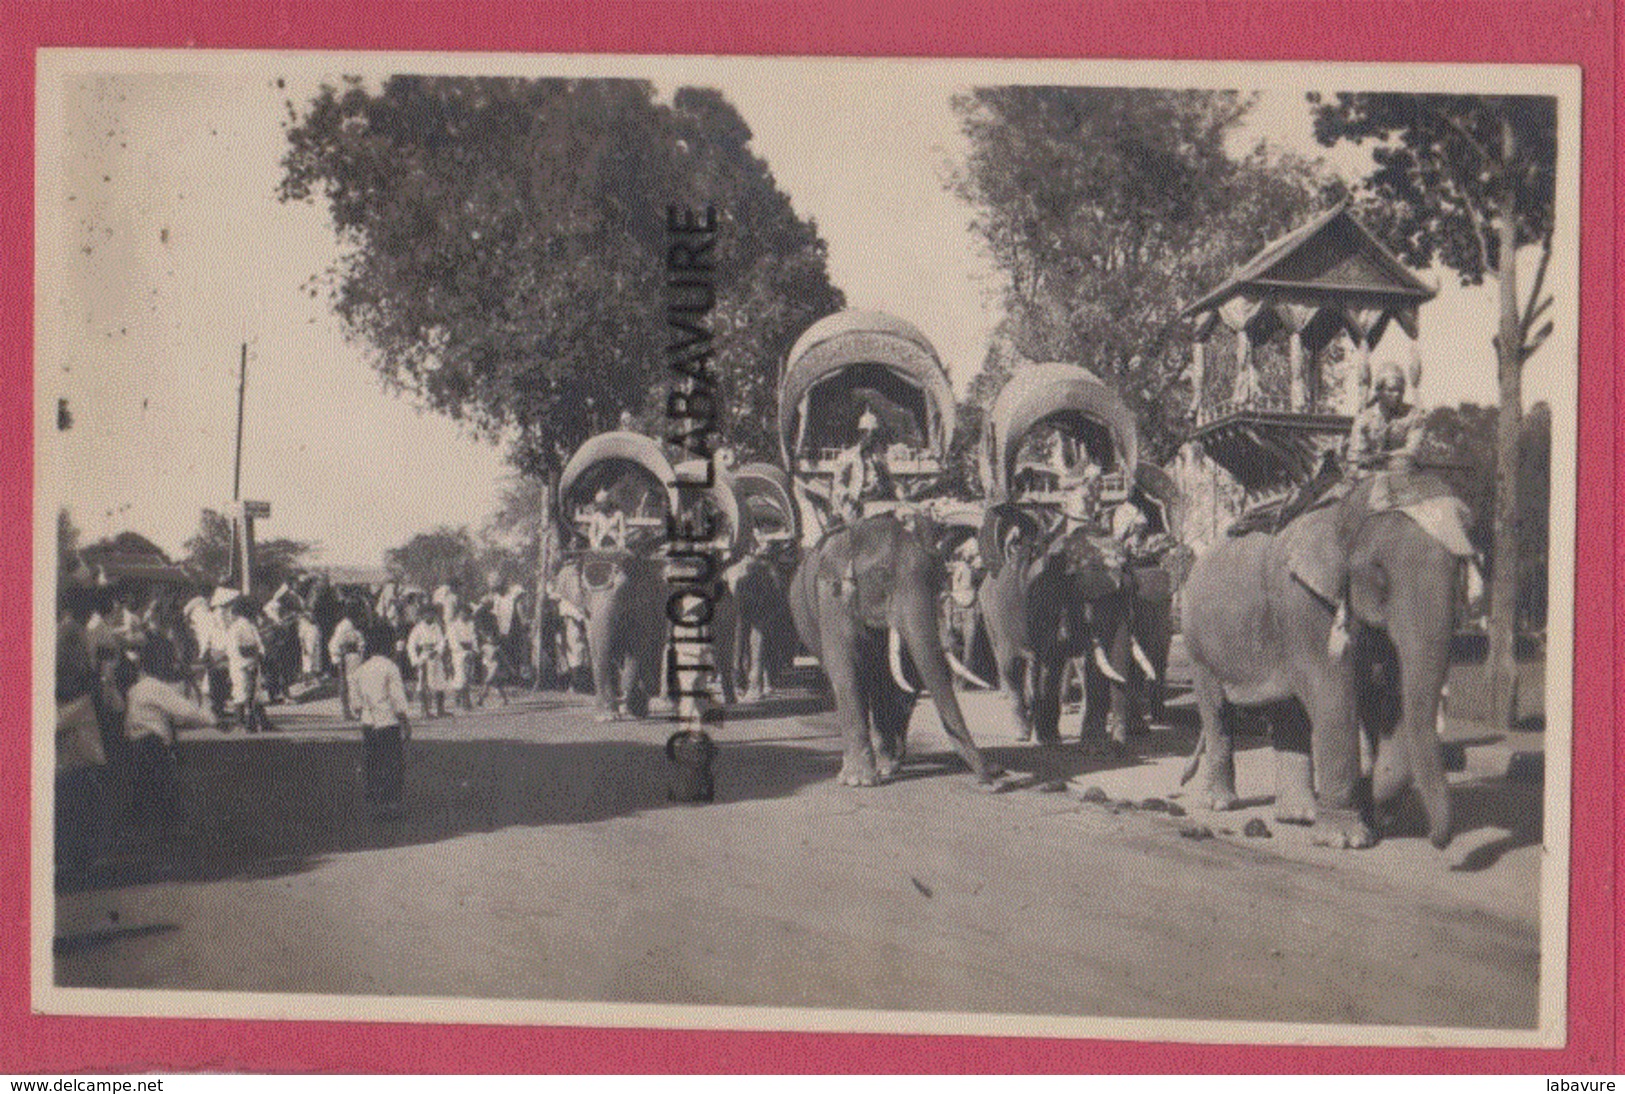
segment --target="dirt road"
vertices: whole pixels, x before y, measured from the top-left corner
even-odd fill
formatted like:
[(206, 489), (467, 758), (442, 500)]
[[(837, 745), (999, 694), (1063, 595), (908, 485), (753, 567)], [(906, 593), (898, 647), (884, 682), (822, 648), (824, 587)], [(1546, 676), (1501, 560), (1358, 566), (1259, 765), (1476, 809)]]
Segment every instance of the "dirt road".
[[(550, 694), (418, 725), (409, 758), (407, 817), (374, 822), (359, 799), (360, 742), (327, 701), (278, 711), (282, 733), (257, 739), (203, 732), (182, 743), (194, 821), (177, 840), (122, 841), (110, 863), (58, 891), (55, 975), (60, 986), (923, 1011), (989, 1015), (1098, 1016), (1528, 1029), (1537, 1021), (1540, 785), (1509, 781), (1473, 758), (1452, 780), (1464, 834), (1442, 855), (1414, 832), (1360, 853), (1323, 850), (1269, 816), (1270, 764), (1261, 740), (1239, 751), (1240, 792), (1255, 803), (1244, 813), (1205, 814), (1178, 793), (1177, 777), (1195, 730), (1185, 723), (1134, 739), (1135, 757), (1109, 759), (1013, 743), (997, 695), (964, 698), (972, 730), (1015, 780), (1004, 793), (982, 793), (951, 757), (930, 706), (916, 713), (905, 777), (878, 790), (840, 787), (834, 720), (805, 692), (792, 691), (730, 717), (719, 733), (718, 802), (701, 807), (666, 802), (665, 722), (594, 724), (585, 697)], [(1264, 818), (1270, 838), (1241, 835), (1251, 818)], [(1154, 796), (1187, 814), (1138, 807)], [(1193, 823), (1208, 826), (1213, 839), (1180, 834)], [(1083, 800), (1094, 785), (1115, 802)]]

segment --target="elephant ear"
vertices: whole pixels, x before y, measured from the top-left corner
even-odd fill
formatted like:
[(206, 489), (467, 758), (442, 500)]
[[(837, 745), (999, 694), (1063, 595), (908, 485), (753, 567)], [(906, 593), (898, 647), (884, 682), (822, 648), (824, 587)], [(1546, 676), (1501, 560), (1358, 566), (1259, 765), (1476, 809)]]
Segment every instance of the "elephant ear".
[(1361, 529), (1372, 512), (1371, 497), (1373, 479), (1361, 481), (1336, 505), (1310, 511), (1292, 522), (1282, 532), (1289, 571), (1327, 605), (1340, 604), (1346, 595), (1356, 617), (1380, 626), (1386, 618), (1390, 582), (1380, 559), (1362, 544)]
[(1352, 528), (1344, 536), (1343, 508), (1315, 510), (1295, 520), (1279, 533), (1290, 573), (1317, 597), (1329, 604), (1336, 604), (1342, 600), (1348, 574), (1349, 545), (1352, 541)]

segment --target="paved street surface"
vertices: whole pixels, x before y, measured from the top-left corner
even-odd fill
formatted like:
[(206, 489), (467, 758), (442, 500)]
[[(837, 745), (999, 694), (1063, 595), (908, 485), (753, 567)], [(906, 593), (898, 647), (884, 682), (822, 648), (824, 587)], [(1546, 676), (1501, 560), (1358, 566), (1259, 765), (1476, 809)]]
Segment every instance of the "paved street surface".
[[(594, 723), (588, 697), (547, 692), (417, 725), (409, 748), (407, 816), (373, 821), (360, 797), (360, 733), (340, 722), (334, 699), (275, 709), (276, 736), (186, 734), (181, 745), (192, 818), (187, 830), (166, 838), (123, 836), (107, 863), (58, 887), (56, 975), (59, 985), (264, 992), (612, 1001), (1529, 1029), (1536, 1019), (1541, 811), (1537, 732), (1508, 738), (1452, 722), (1465, 764), (1452, 778), (1462, 834), (1441, 854), (1421, 837), (1419, 823), (1363, 853), (1325, 850), (1270, 815), (1271, 762), (1260, 738), (1240, 742), (1241, 813), (1207, 814), (1177, 784), (1196, 731), (1187, 706), (1116, 758), (1015, 743), (999, 695), (964, 696), (972, 732), (1012, 777), (1002, 793), (980, 792), (951, 755), (929, 703), (916, 713), (904, 777), (878, 790), (838, 786), (839, 748), (832, 714), (803, 687), (736, 712), (718, 732), (717, 802), (700, 807), (667, 802), (666, 722)], [(1269, 828), (1268, 839), (1242, 834), (1255, 817)]]

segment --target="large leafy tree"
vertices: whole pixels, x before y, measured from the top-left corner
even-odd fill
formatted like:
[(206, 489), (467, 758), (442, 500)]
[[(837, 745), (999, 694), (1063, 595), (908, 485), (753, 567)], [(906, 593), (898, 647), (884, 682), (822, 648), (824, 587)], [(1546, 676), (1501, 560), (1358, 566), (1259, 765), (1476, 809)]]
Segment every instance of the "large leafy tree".
[(426, 590), (432, 590), (443, 584), (452, 586), (467, 595), (483, 587), (483, 577), (476, 546), (466, 527), (441, 526), (432, 530), (415, 534), (406, 543), (385, 552), (386, 563), (408, 583)]
[(801, 329), (843, 303), (827, 276), (825, 248), (812, 223), (799, 219), (762, 160), (750, 151), (750, 129), (716, 91), (682, 89), (666, 104), (640, 81), (396, 76), (374, 89), (353, 78), (294, 109), (280, 195), (285, 200), (325, 200), (347, 256), (328, 278), (334, 307), (389, 383), (488, 436), (507, 438), (517, 468), (547, 476), (589, 435), (617, 426), (625, 413), (650, 432), (664, 433), (665, 348), (671, 337), (666, 310), (667, 207), (716, 208), (719, 229), (714, 254), (717, 299), (708, 319), (714, 332), (723, 435), (749, 459), (772, 454), (775, 366)]
[(1238, 93), (1099, 88), (1004, 87), (976, 89), (954, 100), (971, 152), (950, 184), (976, 211), (974, 227), (1005, 276), (1006, 337), (1022, 358), (1079, 362), (1111, 383), (1139, 416), (1149, 456), (1165, 459), (1185, 436), (1189, 398), (1180, 379), (1188, 352), (1188, 333), (1175, 321), (1182, 306), (1223, 279), (1239, 262), (1322, 206), (1335, 190), (1312, 163), (1263, 146), (1235, 158), (1226, 143), (1252, 103)]
[[(1409, 261), (1423, 266), (1436, 261), (1456, 271), (1464, 285), (1477, 285), (1487, 278), (1497, 281), (1500, 315), (1493, 343), (1499, 384), (1493, 535), (1495, 565), (1490, 589), (1490, 669), (1495, 682), (1495, 719), (1508, 726), (1516, 714), (1514, 635), (1518, 596), (1517, 566), (1504, 564), (1518, 554), (1518, 476), (1522, 409), (1521, 370), (1553, 330), (1547, 313), (1553, 300), (1545, 289), (1555, 215), (1556, 100), (1548, 97), (1345, 93), (1326, 101), (1314, 96), (1316, 137), (1328, 147), (1340, 141), (1375, 141), (1375, 168), (1362, 189), (1387, 211), (1386, 238)], [(1537, 248), (1535, 271), (1527, 293), (1519, 293), (1519, 250)]]

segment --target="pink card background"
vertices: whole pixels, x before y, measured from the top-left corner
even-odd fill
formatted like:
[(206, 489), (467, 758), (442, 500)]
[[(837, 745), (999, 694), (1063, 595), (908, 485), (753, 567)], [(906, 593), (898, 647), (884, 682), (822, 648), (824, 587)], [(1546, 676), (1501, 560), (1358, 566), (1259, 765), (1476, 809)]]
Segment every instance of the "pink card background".
[[(0, 869), (0, 1072), (215, 1071), (312, 1072), (1179, 1072), (1510, 1072), (1560, 1074), (1618, 1072), (1625, 1038), (1619, 1019), (1625, 972), (1619, 960), (1617, 789), (1625, 772), (1625, 744), (1612, 733), (1620, 698), (1612, 670), (1622, 651), (1615, 634), (1619, 547), (1615, 453), (1621, 376), (1614, 366), (1615, 268), (1618, 16), (1610, 2), (1312, 0), (1118, 0), (1080, 4), (927, 3), (613, 2), (592, 3), (428, 2), (149, 3), (27, 3), (8, 6), (0, 78), (0, 171), (0, 266), (7, 382), (0, 386), (0, 528), (0, 597), (11, 638), (0, 650)], [(782, 1034), (323, 1023), (59, 1018), (30, 1014), (28, 991), (29, 736), (31, 571), (34, 49), (51, 46), (841, 55), (1560, 63), (1583, 67), (1582, 270), (1573, 815), (1568, 1046), (1561, 1050), (1396, 1050), (1202, 1046), (969, 1037)]]

